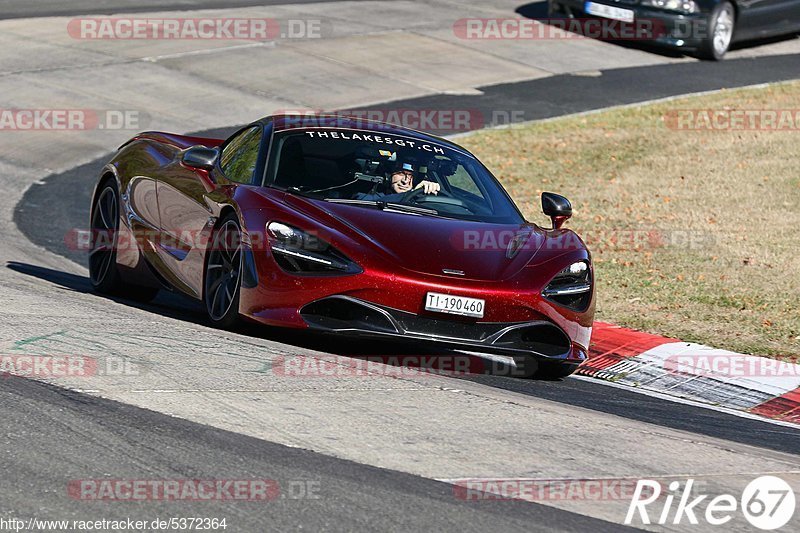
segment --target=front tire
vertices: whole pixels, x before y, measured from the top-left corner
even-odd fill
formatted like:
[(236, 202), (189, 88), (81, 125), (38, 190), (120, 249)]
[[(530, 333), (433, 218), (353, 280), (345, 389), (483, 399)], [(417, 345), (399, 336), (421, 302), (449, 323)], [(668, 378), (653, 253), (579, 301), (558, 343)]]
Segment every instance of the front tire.
[(709, 16), (708, 21), (708, 34), (705, 38), (699, 50), (699, 55), (701, 58), (718, 61), (723, 59), (731, 44), (735, 28), (735, 11), (732, 4), (728, 1), (724, 1), (717, 5)]
[(203, 297), (209, 320), (216, 327), (229, 330), (239, 322), (239, 302), (242, 274), (242, 232), (237, 218), (234, 214), (229, 214), (221, 220), (218, 226), (214, 231), (211, 241), (211, 247), (206, 256), (204, 287)]

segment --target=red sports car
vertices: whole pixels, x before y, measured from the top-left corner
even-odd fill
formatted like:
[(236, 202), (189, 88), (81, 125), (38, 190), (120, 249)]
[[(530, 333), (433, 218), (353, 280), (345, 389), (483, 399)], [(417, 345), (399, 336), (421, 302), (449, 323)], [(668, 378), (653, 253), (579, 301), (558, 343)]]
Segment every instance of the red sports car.
[(575, 233), (560, 226), (571, 216), (571, 205), (563, 196), (542, 193), (542, 210), (553, 220), (551, 229), (527, 221), (495, 178), (470, 152), (447, 140), (393, 125), (337, 116), (293, 117), (280, 114), (256, 121), (223, 140), (154, 132), (142, 133), (124, 144), (104, 168), (94, 191), (90, 217), (93, 239), (89, 260), (91, 282), (97, 291), (148, 301), (162, 288), (204, 301), (211, 324), (228, 328), (241, 318), (263, 324), (316, 330), (341, 335), (429, 342), (448, 348), (505, 354), (536, 364), (539, 377), (567, 376), (586, 358), (594, 311), (593, 269), (589, 252)]

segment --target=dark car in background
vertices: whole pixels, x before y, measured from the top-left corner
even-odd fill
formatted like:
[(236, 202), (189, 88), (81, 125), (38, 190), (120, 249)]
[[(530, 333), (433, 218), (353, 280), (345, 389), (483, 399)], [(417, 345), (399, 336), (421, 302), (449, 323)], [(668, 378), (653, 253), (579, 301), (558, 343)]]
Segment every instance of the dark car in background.
[(549, 16), (565, 15), (573, 18), (596, 17), (630, 23), (645, 20), (653, 22), (654, 34), (651, 40), (655, 43), (692, 52), (703, 58), (721, 60), (733, 43), (790, 34), (800, 31), (800, 0), (549, 0)]

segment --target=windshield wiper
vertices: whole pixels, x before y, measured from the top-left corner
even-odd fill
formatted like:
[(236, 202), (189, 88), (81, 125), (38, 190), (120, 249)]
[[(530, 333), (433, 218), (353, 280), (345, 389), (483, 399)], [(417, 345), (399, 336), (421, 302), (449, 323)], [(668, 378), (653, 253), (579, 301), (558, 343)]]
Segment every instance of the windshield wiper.
[(439, 216), (439, 212), (432, 209), (409, 205), (405, 204), (391, 203), (385, 203), (386, 208), (398, 211), (415, 214), (434, 216)]
[(332, 203), (348, 204), (361, 205), (373, 207), (377, 207), (381, 209), (385, 209), (386, 203), (372, 200), (348, 199), (329, 198), (325, 198), (324, 201)]
[(285, 189), (285, 191), (294, 194), (304, 197), (311, 198), (313, 198), (313, 196), (307, 193), (306, 189), (299, 187), (293, 186)]
[(433, 209), (426, 208), (404, 204), (371, 200), (347, 199), (326, 198), (326, 202), (374, 207), (386, 211), (395, 212), (399, 212), (407, 214), (430, 216), (440, 218), (452, 218), (443, 215)]

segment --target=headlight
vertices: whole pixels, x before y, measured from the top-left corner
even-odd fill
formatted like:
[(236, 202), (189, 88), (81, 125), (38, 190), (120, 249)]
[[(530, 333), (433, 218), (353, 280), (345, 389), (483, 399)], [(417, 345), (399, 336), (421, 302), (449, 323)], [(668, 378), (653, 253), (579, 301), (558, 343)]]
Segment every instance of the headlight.
[(587, 308), (591, 299), (592, 282), (589, 264), (585, 261), (580, 261), (572, 264), (558, 273), (545, 288), (542, 293), (545, 298), (577, 311), (581, 311)]
[(271, 238), (270, 247), (276, 262), (285, 271), (297, 274), (353, 274), (362, 272), (360, 267), (325, 241), (314, 235), (280, 222), (274, 221), (267, 224), (267, 233)]
[(289, 241), (295, 241), (302, 245), (303, 232), (285, 224), (273, 221), (267, 225), (267, 230), (272, 237), (274, 237), (280, 241), (285, 243)]
[(641, 4), (667, 10), (678, 11), (689, 14), (690, 13), (698, 13), (700, 10), (696, 2), (692, 0), (643, 0)]

